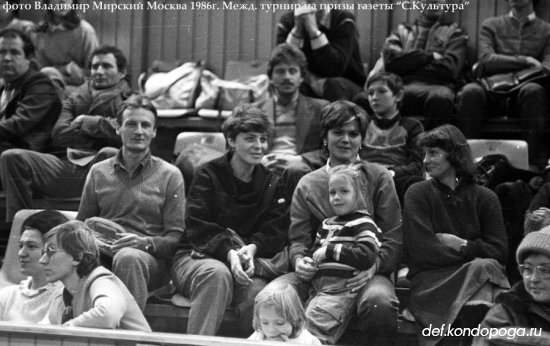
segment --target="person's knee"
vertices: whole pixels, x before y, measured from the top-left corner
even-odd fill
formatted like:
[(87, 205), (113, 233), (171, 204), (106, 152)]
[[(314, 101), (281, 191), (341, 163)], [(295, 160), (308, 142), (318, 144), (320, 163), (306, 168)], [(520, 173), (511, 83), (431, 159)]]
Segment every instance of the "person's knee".
[(464, 86), (460, 91), (458, 95), (460, 99), (464, 100), (479, 99), (484, 99), (485, 97), (485, 91), (479, 84), (475, 83), (469, 83)]
[(518, 96), (518, 102), (521, 103), (528, 99), (530, 103), (534, 101), (536, 102), (545, 103), (547, 100), (547, 94), (546, 89), (542, 86), (536, 83), (527, 83), (519, 89)]
[(453, 106), (454, 104), (455, 95), (453, 91), (449, 88), (443, 87), (438, 87), (436, 88), (432, 88), (429, 92), (427, 97), (426, 102), (437, 102), (441, 104)]
[(198, 286), (202, 286), (215, 287), (221, 288), (225, 290), (231, 290), (233, 283), (232, 275), (228, 268), (221, 262), (216, 261), (204, 266), (201, 271), (198, 272), (193, 279)]
[(358, 314), (360, 318), (362, 326), (367, 333), (379, 333), (395, 331), (397, 327), (398, 309), (399, 303), (390, 282), (388, 285), (372, 285), (364, 291), (362, 297), (358, 301)]
[(24, 161), (25, 156), (28, 152), (28, 150), (22, 149), (9, 149), (5, 151), (0, 155), (0, 166), (4, 169), (11, 170), (15, 168), (16, 169), (22, 166)]
[(113, 271), (117, 271), (121, 269), (128, 270), (132, 270), (141, 268), (146, 266), (146, 260), (142, 257), (146, 254), (142, 251), (134, 248), (126, 247), (120, 249), (113, 257)]

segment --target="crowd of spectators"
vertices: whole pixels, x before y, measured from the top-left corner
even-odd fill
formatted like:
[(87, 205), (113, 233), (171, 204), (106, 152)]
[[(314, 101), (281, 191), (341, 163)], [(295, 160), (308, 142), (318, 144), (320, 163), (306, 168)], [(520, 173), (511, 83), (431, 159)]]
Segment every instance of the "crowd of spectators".
[[(39, 25), (18, 19), (16, 11), (0, 14), (0, 178), (6, 201), (6, 222), (12, 222), (18, 210), (33, 208), (33, 197), (81, 198), (76, 221), (68, 221), (62, 214), (49, 210), (32, 215), (22, 224), (18, 255), (22, 272), (29, 279), (0, 291), (0, 321), (152, 331), (143, 314), (150, 292), (171, 283), (189, 302), (188, 334), (217, 335), (226, 310), (232, 306), (238, 317), (236, 334), (254, 340), (274, 340), (318, 344), (337, 344), (355, 315), (361, 330), (374, 345), (389, 342), (397, 329), (399, 306), (393, 273), (407, 267), (410, 295), (404, 315), (417, 326), (419, 345), (444, 345), (450, 338), (425, 336), (421, 331), (428, 326), (446, 324), (456, 327), (537, 327), (550, 332), (548, 305), (550, 301), (550, 183), (541, 187), (525, 214), (525, 237), (515, 254), (523, 282), (511, 286), (505, 268), (508, 258), (507, 231), (497, 193), (475, 182), (476, 168), (467, 139), (476, 137), (492, 103), (506, 104), (506, 111), (519, 116), (533, 169), (543, 169), (549, 156), (543, 135), (548, 116), (548, 81), (524, 83), (504, 101), (478, 82), (464, 83), (468, 37), (439, 6), (421, 12), (413, 23), (399, 24), (385, 40), (379, 60), (367, 76), (359, 50), (359, 33), (352, 13), (342, 10), (313, 9), (307, 1), (281, 17), (267, 69), (271, 91), (267, 100), (237, 106), (221, 127), (228, 151), (196, 167), (189, 182), (182, 179), (189, 174), (151, 154), (151, 143), (157, 134), (158, 112), (146, 96), (132, 94), (127, 77), (127, 59), (119, 48), (99, 45), (94, 29), (73, 10), (48, 10)], [(550, 24), (535, 16), (536, 0), (509, 0), (510, 13), (482, 22), (477, 73), (480, 77), (529, 69), (550, 68)], [(424, 4), (443, 4), (446, 0), (423, 0)], [(488, 341), (476, 336), (474, 343), (484, 345)]]

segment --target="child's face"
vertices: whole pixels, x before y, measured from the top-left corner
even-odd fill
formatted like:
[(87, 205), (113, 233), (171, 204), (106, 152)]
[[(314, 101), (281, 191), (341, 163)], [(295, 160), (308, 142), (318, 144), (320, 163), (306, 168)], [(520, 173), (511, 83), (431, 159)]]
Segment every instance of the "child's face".
[(391, 89), (388, 87), (384, 81), (375, 81), (367, 88), (368, 100), (371, 108), (377, 116), (385, 117), (390, 116), (396, 113), (397, 109), (397, 104), (401, 97), (393, 93)]
[(271, 305), (264, 305), (259, 309), (258, 316), (260, 321), (261, 329), (267, 340), (285, 341), (284, 335), (288, 338), (292, 333), (293, 329), (291, 324), (282, 316), (278, 312), (275, 306)]
[(338, 215), (345, 215), (350, 213), (354, 211), (356, 204), (356, 194), (351, 181), (346, 177), (342, 175), (337, 175), (329, 180), (329, 197), (330, 203), (334, 211)]

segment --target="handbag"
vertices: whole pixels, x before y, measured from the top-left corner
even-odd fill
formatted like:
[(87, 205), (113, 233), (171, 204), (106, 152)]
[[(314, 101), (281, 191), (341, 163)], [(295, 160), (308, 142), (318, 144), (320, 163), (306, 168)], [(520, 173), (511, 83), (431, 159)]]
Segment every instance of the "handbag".
[(505, 95), (515, 92), (527, 83), (540, 81), (549, 77), (550, 75), (549, 71), (543, 67), (539, 67), (535, 68), (530, 68), (514, 72), (502, 73), (480, 78), (480, 82), (484, 89), (491, 93)]

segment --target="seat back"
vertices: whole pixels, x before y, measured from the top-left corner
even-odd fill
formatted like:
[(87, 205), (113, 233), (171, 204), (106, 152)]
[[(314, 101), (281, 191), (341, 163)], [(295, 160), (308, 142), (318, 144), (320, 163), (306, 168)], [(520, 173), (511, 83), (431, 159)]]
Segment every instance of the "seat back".
[[(17, 284), (22, 280), (26, 277), (21, 274), (19, 261), (18, 258), (19, 242), (21, 234), (21, 228), (22, 224), (26, 218), (37, 212), (42, 211), (41, 209), (24, 209), (17, 212), (14, 218), (11, 228), (8, 243), (6, 250), (2, 267), (0, 271), (0, 288), (10, 285)], [(59, 211), (71, 220), (76, 218), (77, 212), (73, 211)]]
[(505, 155), (508, 159), (511, 165), (517, 168), (527, 170), (529, 169), (528, 154), (528, 145), (525, 141), (519, 140), (499, 140), (477, 139), (471, 139), (467, 141), (470, 146), (474, 160), (476, 161), (486, 155), (497, 154)]
[(174, 149), (174, 153), (176, 157), (186, 148), (191, 145), (196, 144), (200, 144), (210, 148), (221, 152), (225, 152), (226, 144), (225, 138), (221, 132), (183, 132), (177, 136)]

